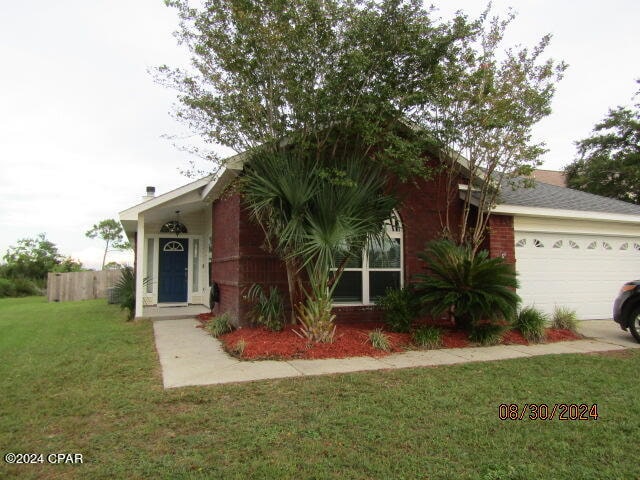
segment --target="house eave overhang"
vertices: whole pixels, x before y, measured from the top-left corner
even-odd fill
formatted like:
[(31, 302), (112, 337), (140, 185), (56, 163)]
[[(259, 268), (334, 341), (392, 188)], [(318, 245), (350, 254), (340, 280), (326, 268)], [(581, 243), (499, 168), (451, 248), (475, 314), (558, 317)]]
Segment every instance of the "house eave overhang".
[(640, 215), (636, 215), (602, 212), (575, 210), (544, 208), (516, 205), (501, 204), (496, 206), (492, 209), (492, 214), (500, 214), (516, 216), (539, 217), (562, 219), (586, 220), (595, 221), (610, 222), (632, 224), (640, 225)]
[(218, 175), (211, 175), (207, 176), (159, 196), (131, 207), (119, 213), (120, 220), (129, 239), (133, 238), (134, 234), (138, 229), (138, 221), (141, 216), (157, 214), (160, 209), (165, 209), (174, 204), (179, 208), (183, 205), (188, 204), (193, 206), (199, 204), (206, 205), (220, 197), (226, 188), (241, 173), (244, 162), (244, 156), (240, 154), (229, 159), (223, 172)]
[(200, 194), (201, 200), (205, 202), (212, 201), (220, 197), (225, 188), (239, 175), (242, 169), (241, 165), (239, 169), (227, 167), (220, 176), (207, 184), (202, 190)]
[(165, 204), (180, 197), (207, 186), (210, 182), (215, 181), (213, 174), (200, 179), (149, 200), (136, 205), (119, 213), (120, 221), (137, 221), (139, 215), (143, 214), (147, 211)]

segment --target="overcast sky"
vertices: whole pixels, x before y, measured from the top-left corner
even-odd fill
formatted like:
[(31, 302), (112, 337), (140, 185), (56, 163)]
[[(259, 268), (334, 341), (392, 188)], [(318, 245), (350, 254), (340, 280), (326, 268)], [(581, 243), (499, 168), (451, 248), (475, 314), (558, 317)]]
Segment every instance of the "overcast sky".
[[(176, 13), (160, 0), (86, 0), (26, 1), (1, 3), (0, 13), (0, 255), (18, 239), (45, 232), (62, 253), (81, 260), (88, 267), (100, 266), (102, 243), (85, 238), (84, 232), (102, 218), (117, 218), (117, 213), (138, 202), (146, 185), (154, 185), (160, 194), (189, 181), (177, 172), (188, 164), (189, 155), (176, 149), (163, 135), (187, 135), (186, 129), (169, 115), (176, 94), (155, 84), (147, 69), (163, 64), (175, 66), (187, 63), (186, 53), (171, 36), (177, 25)], [(554, 35), (547, 55), (570, 64), (564, 80), (559, 84), (551, 115), (536, 128), (538, 138), (545, 141), (550, 149), (543, 168), (559, 169), (571, 161), (575, 152), (574, 141), (589, 135), (594, 124), (605, 116), (609, 107), (630, 103), (639, 77), (640, 1), (585, 1), (493, 1), (494, 11), (503, 12), (512, 5), (518, 14), (508, 33), (507, 44), (533, 45), (545, 32)], [(448, 17), (456, 8), (475, 16), (481, 12), (483, 3), (470, 0), (458, 0), (453, 8), (441, 7), (442, 17)], [(108, 259), (119, 260), (115, 254)]]

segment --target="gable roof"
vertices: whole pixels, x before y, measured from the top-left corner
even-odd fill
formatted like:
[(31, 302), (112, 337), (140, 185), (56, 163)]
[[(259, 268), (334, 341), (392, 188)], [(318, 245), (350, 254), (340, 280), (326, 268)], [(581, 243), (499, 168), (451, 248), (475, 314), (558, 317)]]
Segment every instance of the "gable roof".
[(215, 175), (211, 174), (196, 180), (170, 191), (139, 203), (119, 213), (120, 221), (137, 221), (138, 215), (145, 212), (164, 205), (179, 199), (184, 202), (194, 202), (198, 201), (207, 202), (216, 199), (229, 184), (233, 179), (237, 177), (242, 168), (246, 157), (246, 153), (241, 153), (232, 156), (226, 159), (225, 167), (222, 172)]
[(142, 213), (153, 208), (166, 203), (170, 201), (186, 195), (205, 187), (211, 182), (215, 182), (216, 180), (212, 174), (194, 181), (170, 191), (139, 203), (119, 213), (120, 218), (126, 220), (137, 220), (138, 214)]

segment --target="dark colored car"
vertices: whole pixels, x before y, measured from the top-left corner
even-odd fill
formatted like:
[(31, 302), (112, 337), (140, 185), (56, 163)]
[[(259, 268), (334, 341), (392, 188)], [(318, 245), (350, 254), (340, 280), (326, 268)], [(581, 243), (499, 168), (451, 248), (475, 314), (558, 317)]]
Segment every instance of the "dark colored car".
[(623, 330), (629, 330), (637, 341), (640, 342), (640, 280), (636, 280), (625, 283), (622, 287), (614, 303), (613, 313), (614, 319), (620, 325)]

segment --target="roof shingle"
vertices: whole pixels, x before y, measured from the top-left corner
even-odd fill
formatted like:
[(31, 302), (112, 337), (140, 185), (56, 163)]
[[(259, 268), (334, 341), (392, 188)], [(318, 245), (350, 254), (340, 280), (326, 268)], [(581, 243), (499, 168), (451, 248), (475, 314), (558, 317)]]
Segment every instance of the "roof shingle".
[(509, 186), (503, 188), (498, 204), (569, 210), (600, 212), (633, 215), (640, 215), (640, 205), (625, 202), (568, 188), (535, 181), (535, 188), (513, 188)]

